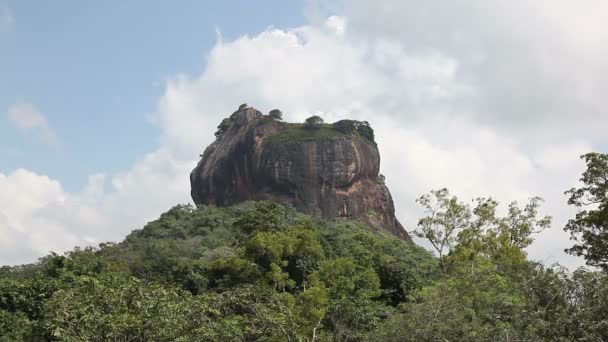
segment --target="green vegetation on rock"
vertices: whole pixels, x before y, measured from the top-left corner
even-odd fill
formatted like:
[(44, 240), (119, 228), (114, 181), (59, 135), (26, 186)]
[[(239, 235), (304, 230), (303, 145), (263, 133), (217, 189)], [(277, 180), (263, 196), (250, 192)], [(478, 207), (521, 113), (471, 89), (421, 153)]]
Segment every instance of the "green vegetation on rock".
[(306, 119), (304, 123), (306, 128), (311, 129), (317, 129), (323, 126), (324, 121), (320, 116), (314, 115)]
[(266, 139), (266, 143), (270, 145), (297, 144), (314, 141), (327, 140), (332, 140), (342, 136), (346, 136), (346, 135), (334, 129), (331, 124), (324, 124), (316, 129), (312, 129), (306, 128), (304, 124), (296, 124), (291, 123), (285, 124), (286, 128), (270, 136)]
[(368, 123), (364, 123), (352, 120), (343, 120), (333, 124), (319, 124), (313, 128), (306, 125), (308, 124), (285, 123), (285, 128), (277, 133), (272, 135), (267, 138), (266, 142), (269, 146), (278, 145), (298, 144), (308, 142), (326, 140), (333, 140), (339, 137), (354, 136), (360, 136), (375, 145), (373, 130)]
[(374, 132), (370, 125), (367, 121), (345, 120), (341, 120), (333, 123), (333, 128), (345, 134), (357, 134), (365, 138), (370, 142), (375, 144)]
[(268, 115), (271, 119), (278, 121), (282, 121), (283, 119), (283, 112), (278, 109), (274, 109), (270, 111)]
[(217, 140), (218, 139), (222, 137), (222, 136), (228, 129), (232, 123), (233, 119), (231, 118), (224, 118), (217, 127), (217, 131), (214, 134)]

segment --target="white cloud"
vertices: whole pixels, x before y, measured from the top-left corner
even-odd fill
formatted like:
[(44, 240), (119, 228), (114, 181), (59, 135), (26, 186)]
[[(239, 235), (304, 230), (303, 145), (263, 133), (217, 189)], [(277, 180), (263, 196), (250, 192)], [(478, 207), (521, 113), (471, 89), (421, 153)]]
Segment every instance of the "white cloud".
[(4, 6), (0, 5), (0, 32), (4, 31), (8, 31), (10, 30), (14, 27), (15, 23), (15, 19), (13, 14), (9, 7)]
[(47, 144), (56, 145), (58, 141), (54, 132), (50, 127), (45, 116), (32, 104), (28, 103), (18, 103), (13, 105), (8, 109), (7, 116), (10, 121), (20, 129), (26, 133), (35, 132), (40, 133)]
[[(523, 126), (529, 131), (546, 136), (559, 129), (566, 120), (570, 127), (586, 133), (594, 138), (601, 138), (605, 135), (600, 128), (608, 125), (608, 116), (603, 113), (608, 104), (604, 95), (608, 89), (608, 81), (603, 75), (608, 69), (608, 32), (604, 21), (608, 14), (608, 3), (595, 0), (573, 2), (565, 0), (552, 1), (548, 0), (535, 1), (517, 0), (505, 2), (499, 1), (474, 1), (462, 0), (450, 1), (432, 0), (421, 3), (414, 1), (388, 0), (377, 2), (355, 0), (346, 2), (340, 9), (348, 18), (351, 35), (354, 39), (388, 37), (397, 41), (410, 52), (433, 50), (446, 57), (457, 60), (459, 66), (455, 81), (475, 84), (480, 96), (465, 102), (453, 103), (451, 107), (469, 109), (468, 114), (474, 116), (475, 120), (494, 125), (498, 129), (513, 129), (517, 131)], [(318, 4), (326, 1), (313, 1)]]
[(147, 155), (135, 164), (129, 172), (112, 177), (110, 191), (104, 193), (105, 176), (100, 174), (90, 176), (87, 185), (79, 193), (70, 193), (65, 191), (59, 182), (27, 170), (19, 169), (7, 174), (0, 173), (0, 252), (0, 265), (31, 262), (51, 251), (66, 251), (76, 246), (95, 245), (101, 242), (121, 240), (131, 230), (141, 227), (175, 204), (189, 202), (189, 183), (187, 175), (192, 166), (191, 162), (178, 161), (169, 155), (166, 150), (162, 149)]
[[(608, 119), (600, 110), (608, 107), (604, 95), (608, 83), (604, 77), (608, 61), (604, 44), (606, 29), (600, 24), (607, 13), (603, 3), (586, 0), (587, 8), (572, 7), (569, 2), (507, 2), (433, 1), (392, 1), (380, 2), (350, 1), (337, 8), (342, 15), (289, 30), (270, 28), (257, 35), (241, 37), (233, 41), (220, 41), (208, 54), (206, 67), (200, 75), (179, 75), (168, 82), (155, 119), (163, 129), (163, 147), (139, 160), (129, 171), (111, 178), (111, 190), (103, 192), (104, 178), (94, 175), (86, 189), (76, 194), (66, 193), (56, 181), (23, 170), (0, 176), (0, 197), (9, 202), (15, 192), (24, 198), (0, 214), (0, 223), (6, 232), (5, 245), (21, 240), (30, 252), (12, 257), (31, 257), (44, 250), (70, 248), (74, 244), (116, 240), (174, 204), (189, 201), (188, 174), (198, 155), (212, 139), (217, 123), (244, 101), (263, 111), (280, 107), (287, 120), (301, 120), (311, 113), (322, 113), (328, 122), (347, 117), (370, 121), (376, 130), (382, 157), (382, 171), (395, 198), (398, 217), (411, 229), (420, 213), (413, 200), (430, 189), (447, 186), (464, 200), (479, 196), (492, 196), (505, 204), (539, 194), (546, 199), (545, 212), (555, 217), (554, 228), (540, 235), (530, 251), (532, 257), (549, 263), (558, 260), (571, 267), (582, 263), (561, 253), (570, 244), (561, 227), (572, 214), (562, 192), (574, 184), (583, 168), (578, 155), (608, 142), (605, 135)], [(590, 22), (579, 23), (582, 10), (590, 12)]]

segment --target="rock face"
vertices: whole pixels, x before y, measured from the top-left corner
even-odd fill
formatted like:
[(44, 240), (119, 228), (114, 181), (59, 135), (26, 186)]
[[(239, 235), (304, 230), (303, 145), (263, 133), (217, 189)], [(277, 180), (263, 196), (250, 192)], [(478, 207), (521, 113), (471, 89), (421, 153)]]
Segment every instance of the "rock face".
[(296, 125), (275, 121), (252, 108), (244, 107), (235, 112), (226, 124), (225, 131), (205, 151), (200, 161), (190, 175), (192, 198), (196, 204), (209, 204), (224, 206), (247, 200), (272, 200), (291, 204), (301, 212), (320, 215), (324, 218), (356, 218), (365, 222), (373, 229), (387, 231), (403, 239), (411, 239), (395, 216), (392, 198), (387, 187), (378, 179), (380, 159), (376, 145), (357, 134), (342, 134), (330, 128), (310, 131), (312, 136), (306, 136), (307, 130)]

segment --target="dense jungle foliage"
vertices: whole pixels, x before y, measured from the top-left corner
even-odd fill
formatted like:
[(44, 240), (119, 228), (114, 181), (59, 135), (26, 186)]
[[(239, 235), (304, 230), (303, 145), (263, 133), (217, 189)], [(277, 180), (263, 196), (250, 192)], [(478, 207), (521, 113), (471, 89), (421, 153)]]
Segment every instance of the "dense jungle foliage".
[[(0, 341), (608, 341), (608, 279), (605, 272), (580, 269), (572, 273), (558, 266), (549, 267), (527, 259), (525, 249), (532, 243), (534, 233), (548, 227), (551, 219), (539, 214), (542, 200), (533, 197), (527, 204), (510, 203), (502, 216), (495, 200), (483, 197), (467, 205), (443, 188), (423, 196), (418, 201), (425, 211), (415, 232), (435, 249), (437, 258), (412, 243), (381, 233), (374, 233), (361, 223), (345, 220), (328, 221), (298, 213), (291, 207), (269, 202), (249, 202), (225, 208), (178, 205), (119, 242), (102, 244), (97, 248), (76, 249), (64, 255), (49, 254), (34, 265), (0, 268)], [(590, 171), (583, 175), (584, 188), (569, 190), (575, 200), (585, 198), (585, 192), (599, 196), (602, 177), (593, 177), (604, 164), (604, 175), (608, 175), (608, 159), (586, 154)], [(588, 233), (573, 252), (581, 252), (592, 265), (603, 265), (602, 245)], [(589, 221), (606, 207), (601, 205), (570, 221), (582, 233), (590, 222), (596, 227), (606, 221)]]

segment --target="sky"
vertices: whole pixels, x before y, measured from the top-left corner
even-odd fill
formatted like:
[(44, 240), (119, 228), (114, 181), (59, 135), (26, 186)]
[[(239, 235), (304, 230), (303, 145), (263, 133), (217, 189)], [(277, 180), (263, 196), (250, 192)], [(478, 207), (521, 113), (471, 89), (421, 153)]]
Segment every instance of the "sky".
[(576, 184), (585, 166), (578, 156), (589, 151), (607, 152), (608, 64), (608, 2), (597, 0), (429, 1), (394, 0), (308, 1), (127, 1), (88, 2), (60, 0), (49, 2), (0, 0), (0, 264), (30, 263), (51, 251), (62, 252), (77, 246), (96, 245), (104, 241), (117, 241), (177, 203), (190, 203), (188, 175), (206, 146), (212, 141), (216, 125), (243, 102), (264, 112), (280, 107), (287, 121), (299, 121), (315, 113), (329, 122), (345, 118), (368, 120), (374, 128), (381, 154), (381, 170), (394, 197), (397, 217), (411, 231), (422, 213), (414, 200), (430, 190), (446, 187), (463, 201), (490, 195), (503, 205), (541, 195), (545, 200), (540, 213), (553, 216), (553, 227), (538, 235), (528, 251), (531, 258), (549, 265), (558, 262), (572, 269), (583, 264), (582, 260), (562, 253), (571, 243), (562, 226), (575, 214), (563, 192)]

